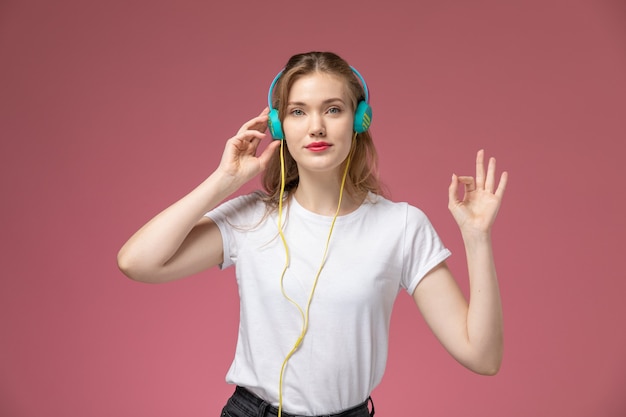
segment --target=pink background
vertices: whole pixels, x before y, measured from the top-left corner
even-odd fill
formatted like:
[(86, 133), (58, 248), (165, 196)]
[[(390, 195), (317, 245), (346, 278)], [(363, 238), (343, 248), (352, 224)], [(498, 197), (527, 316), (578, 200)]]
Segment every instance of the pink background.
[(506, 351), (501, 373), (491, 378), (474, 375), (452, 360), (430, 333), (407, 294), (400, 294), (393, 319), (387, 375), (374, 393), (378, 415), (443, 416), (626, 416), (626, 303), (624, 183), (626, 116), (626, 4), (622, 1), (377, 1), (256, 2), (162, 1), (4, 1), (0, 3), (0, 154), (2, 267), (0, 297), (0, 415), (15, 417), (50, 416), (216, 416), (232, 390), (223, 380), (233, 354), (238, 316), (234, 271), (211, 270), (184, 280), (155, 287), (126, 280), (116, 268), (116, 251), (139, 226), (205, 178), (218, 163), (225, 140), (264, 107), (269, 82), (291, 54), (313, 49), (337, 51), (361, 71), (370, 86), (374, 111), (373, 134), (381, 156), (381, 172), (395, 200), (407, 200), (425, 210), (455, 255), (450, 262), (466, 291), (462, 242), (446, 206), (450, 173), (472, 174), (474, 152), (483, 146), (510, 174), (510, 184), (494, 233), (505, 315)]

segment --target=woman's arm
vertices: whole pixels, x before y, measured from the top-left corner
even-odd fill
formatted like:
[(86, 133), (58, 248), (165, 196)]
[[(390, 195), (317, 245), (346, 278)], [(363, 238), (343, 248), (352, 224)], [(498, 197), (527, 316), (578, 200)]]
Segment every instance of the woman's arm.
[[(427, 274), (417, 287), (413, 295), (415, 301), (431, 329), (447, 350), (463, 365), (475, 372), (487, 375), (495, 375), (499, 370), (503, 354), (503, 322), (500, 295), (492, 249), (491, 230), (502, 200), (508, 177), (506, 172), (502, 174), (496, 189), (495, 178), (495, 158), (490, 159), (486, 175), (483, 161), (485, 153), (481, 150), (477, 153), (476, 164), (476, 178), (453, 176), (449, 191), (449, 209), (460, 228), (465, 246), (470, 284), (470, 300), (468, 304), (446, 264), (442, 263)], [(463, 200), (458, 200), (457, 193), (459, 184), (465, 184), (465, 194)]]
[(191, 192), (156, 216), (136, 232), (123, 246), (118, 254), (118, 265), (124, 274), (135, 280), (153, 283), (165, 282), (190, 275), (221, 263), (223, 259), (223, 251), (221, 234), (215, 223), (203, 215), (217, 205), (244, 184), (266, 168), (271, 155), (279, 143), (273, 142), (257, 157), (256, 152), (260, 142), (265, 136), (268, 110), (266, 108), (260, 115), (245, 123), (234, 137), (228, 140), (219, 166), (210, 176)]

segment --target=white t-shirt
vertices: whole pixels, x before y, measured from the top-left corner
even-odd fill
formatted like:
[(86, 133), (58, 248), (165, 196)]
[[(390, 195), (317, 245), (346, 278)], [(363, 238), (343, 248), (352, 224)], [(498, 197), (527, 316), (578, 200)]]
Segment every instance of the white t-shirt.
[[(356, 211), (337, 218), (324, 265), (310, 307), (309, 327), (302, 344), (287, 364), (283, 382), (283, 407), (285, 412), (302, 415), (314, 415), (334, 413), (362, 403), (382, 378), (386, 364), (389, 326), (393, 303), (401, 287), (411, 294), (426, 273), (450, 255), (423, 212), (407, 203), (395, 203), (371, 193), (369, 197)], [(235, 265), (240, 298), (240, 324), (235, 357), (226, 377), (227, 382), (245, 387), (270, 403), (277, 405), (280, 369), (285, 357), (295, 344), (303, 325), (301, 313), (282, 295), (280, 279), (287, 255), (277, 229), (277, 211), (266, 216), (266, 209), (258, 194), (254, 193), (227, 202), (207, 214), (218, 226), (222, 234), (224, 255), (223, 268)], [(318, 269), (321, 263), (332, 218), (316, 214), (305, 209), (293, 197), (284, 210), (284, 233), (290, 254), (289, 267), (283, 279), (284, 292), (304, 310)]]

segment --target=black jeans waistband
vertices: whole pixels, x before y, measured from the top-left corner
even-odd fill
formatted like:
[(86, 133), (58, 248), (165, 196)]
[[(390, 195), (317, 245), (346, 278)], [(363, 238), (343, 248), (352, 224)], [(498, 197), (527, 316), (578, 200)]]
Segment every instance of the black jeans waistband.
[[(226, 407), (234, 406), (248, 415), (256, 417), (270, 417), (278, 415), (278, 409), (265, 401), (245, 388), (237, 386), (233, 395), (229, 400)], [(366, 401), (356, 406), (336, 414), (330, 414), (314, 417), (357, 417), (374, 416), (374, 403), (370, 396)], [(282, 411), (282, 417), (303, 417), (292, 414)], [(371, 411), (367, 404), (371, 404)]]

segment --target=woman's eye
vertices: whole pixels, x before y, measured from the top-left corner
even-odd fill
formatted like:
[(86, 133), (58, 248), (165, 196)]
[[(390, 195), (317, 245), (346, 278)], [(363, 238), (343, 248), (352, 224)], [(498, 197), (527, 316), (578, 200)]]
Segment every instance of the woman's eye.
[(300, 116), (304, 114), (302, 110), (298, 109), (292, 109), (290, 113), (295, 116)]
[(328, 113), (332, 114), (336, 114), (341, 112), (341, 109), (337, 107), (331, 107), (328, 111)]

